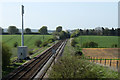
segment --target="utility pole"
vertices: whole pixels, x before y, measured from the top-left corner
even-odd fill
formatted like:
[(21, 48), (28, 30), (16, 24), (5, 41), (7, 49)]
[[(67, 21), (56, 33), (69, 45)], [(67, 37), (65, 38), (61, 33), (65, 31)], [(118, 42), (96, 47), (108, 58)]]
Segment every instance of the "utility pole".
[(21, 4), (22, 8), (22, 33), (21, 40), (22, 38), (21, 42), (22, 40), (21, 45), (22, 46), (24, 46), (24, 22), (23, 18), (24, 10), (24, 6), (22, 5)]

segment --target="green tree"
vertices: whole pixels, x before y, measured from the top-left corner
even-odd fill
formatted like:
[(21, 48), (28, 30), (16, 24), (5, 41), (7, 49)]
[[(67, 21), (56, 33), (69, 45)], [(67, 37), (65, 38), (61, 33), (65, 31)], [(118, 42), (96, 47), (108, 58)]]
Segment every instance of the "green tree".
[(62, 26), (58, 26), (56, 29), (56, 32), (61, 32), (62, 30)]
[(14, 34), (19, 33), (19, 29), (15, 26), (9, 26), (7, 31), (8, 31), (9, 34)]
[(5, 69), (10, 63), (10, 59), (12, 55), (10, 52), (10, 51), (9, 47), (2, 43), (2, 68)]
[(67, 35), (65, 31), (62, 31), (58, 34), (60, 34), (60, 39), (64, 39), (68, 36)]
[(40, 34), (44, 35), (47, 34), (48, 34), (47, 26), (43, 26), (43, 27), (39, 29)]
[(30, 34), (31, 33), (31, 29), (30, 28), (26, 28), (25, 31), (25, 33)]

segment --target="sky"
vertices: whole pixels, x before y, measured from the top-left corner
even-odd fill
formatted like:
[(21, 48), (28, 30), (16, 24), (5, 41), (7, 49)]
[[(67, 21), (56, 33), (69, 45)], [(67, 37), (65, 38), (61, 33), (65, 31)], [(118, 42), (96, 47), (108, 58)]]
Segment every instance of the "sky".
[(118, 26), (118, 4), (117, 0), (108, 0), (112, 2), (105, 1), (107, 2), (98, 2), (93, 0), (92, 2), (85, 0), (85, 2), (76, 1), (72, 2), (72, 0), (71, 1), (61, 2), (55, 2), (54, 0), (50, 2), (42, 2), (42, 0), (38, 2), (35, 0), (35, 2), (28, 1), (24, 2), (17, 2), (13, 1), (9, 2), (5, 1), (7, 2), (2, 2), (0, 4), (0, 18), (1, 16), (0, 23), (0, 27), (4, 28), (8, 28), (8, 26), (17, 26), (20, 30), (21, 26), (21, 6), (23, 3), (25, 12), (24, 15), (24, 28), (38, 29), (42, 27), (43, 26), (47, 26), (49, 30), (55, 30), (57, 26), (62, 26), (64, 30), (80, 29), (83, 29), (99, 27), (117, 28)]

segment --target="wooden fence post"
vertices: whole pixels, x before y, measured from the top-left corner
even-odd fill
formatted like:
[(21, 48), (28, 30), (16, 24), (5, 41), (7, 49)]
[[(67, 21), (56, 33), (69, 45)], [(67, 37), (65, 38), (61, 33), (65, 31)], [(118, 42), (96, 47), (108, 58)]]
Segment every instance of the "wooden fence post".
[(110, 58), (110, 67), (111, 65), (112, 60)]
[(91, 63), (92, 61), (92, 56), (91, 58)]
[(94, 56), (93, 58), (93, 63), (94, 61)]
[(100, 65), (101, 63), (102, 57), (100, 60)]
[(117, 61), (116, 69), (117, 68), (118, 70), (118, 66), (119, 62)]
[(106, 64), (106, 58), (105, 60), (105, 66)]
[(97, 60), (98, 60), (96, 56), (96, 62), (97, 64)]

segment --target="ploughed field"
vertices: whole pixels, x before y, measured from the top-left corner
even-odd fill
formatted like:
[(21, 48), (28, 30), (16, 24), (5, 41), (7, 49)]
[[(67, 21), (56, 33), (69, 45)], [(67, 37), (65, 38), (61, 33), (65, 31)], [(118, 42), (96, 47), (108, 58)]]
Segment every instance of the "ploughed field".
[[(117, 67), (117, 61), (119, 61), (120, 63), (120, 48), (83, 48), (82, 51), (85, 56), (93, 57), (91, 58), (96, 60), (93, 60), (98, 63), (100, 63), (100, 58), (101, 60), (101, 64), (105, 64), (105, 58), (106, 60), (106, 65), (110, 66), (110, 58), (111, 60), (111, 66), (115, 68)], [(118, 64), (119, 66), (119, 63)]]

